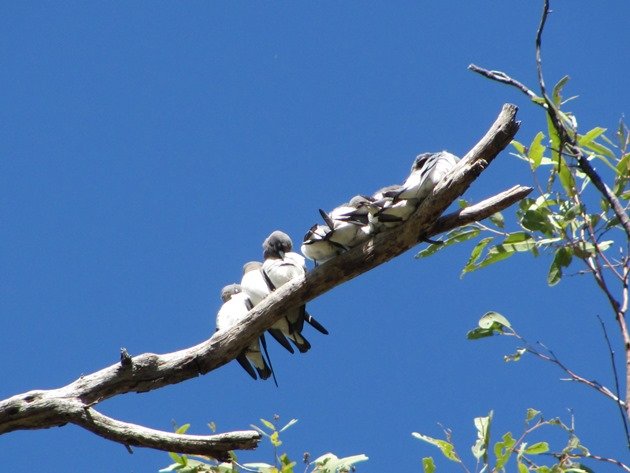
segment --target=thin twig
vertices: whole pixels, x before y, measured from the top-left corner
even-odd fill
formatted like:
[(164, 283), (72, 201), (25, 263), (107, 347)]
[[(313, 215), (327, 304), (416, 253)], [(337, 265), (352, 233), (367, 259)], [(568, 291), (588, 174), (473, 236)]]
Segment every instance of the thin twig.
[(618, 466), (627, 472), (630, 472), (630, 466), (627, 465), (615, 459), (603, 457), (598, 455), (591, 454), (589, 453), (583, 458), (588, 458), (603, 462), (610, 463)]
[(469, 64), (468, 69), (481, 75), (487, 78), (513, 86), (517, 88), (527, 95), (532, 99), (537, 97), (537, 95), (523, 84), (501, 71), (488, 70), (480, 67), (474, 64)]
[[(598, 314), (597, 318), (599, 319), (602, 329), (609, 351), (614, 378), (615, 384), (615, 390), (617, 398), (621, 398), (621, 392), (618, 373), (615, 360), (615, 353), (613, 349), (609, 338), (607, 332), (605, 325), (601, 317)], [(630, 434), (628, 426), (628, 421), (626, 412), (619, 403), (618, 405), (619, 409), (622, 420), (627, 441), (630, 447)]]
[(625, 403), (621, 398), (617, 396), (609, 389), (597, 381), (591, 381), (579, 375), (566, 366), (552, 351), (539, 342), (537, 343), (549, 353), (549, 355), (542, 353), (535, 348), (523, 337), (511, 328), (506, 328), (506, 334), (514, 336), (519, 340), (525, 344), (524, 349), (529, 353), (543, 360), (553, 363), (563, 370), (567, 374), (568, 374), (571, 380), (584, 384), (599, 392), (612, 400), (617, 404), (621, 405), (624, 409), (626, 408)]

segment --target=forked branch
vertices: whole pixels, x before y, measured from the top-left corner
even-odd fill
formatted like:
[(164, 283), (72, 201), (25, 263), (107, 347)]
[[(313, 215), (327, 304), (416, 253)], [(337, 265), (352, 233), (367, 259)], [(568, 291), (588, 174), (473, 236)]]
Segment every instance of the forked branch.
[(440, 217), (449, 205), (459, 197), (487, 166), (511, 141), (520, 126), (516, 119), (517, 106), (505, 104), (494, 124), (479, 142), (438, 185), (407, 222), (394, 229), (379, 234), (365, 243), (321, 265), (301, 279), (293, 281), (273, 293), (251, 310), (242, 323), (192, 347), (162, 355), (147, 353), (133, 357), (125, 356), (120, 362), (91, 374), (86, 375), (59, 389), (32, 391), (0, 401), (0, 434), (18, 430), (47, 428), (73, 422), (99, 435), (123, 444), (224, 458), (228, 449), (254, 449), (260, 437), (256, 431), (249, 431), (209, 436), (181, 435), (158, 431), (108, 418), (92, 409), (94, 405), (113, 396), (131, 392), (145, 392), (181, 382), (212, 371), (232, 360), (257, 337), (277, 321), (289, 309), (303, 304), (339, 285), (405, 252), (427, 237), (485, 218), (508, 207), (528, 194), (532, 188), (517, 186), (465, 209)]

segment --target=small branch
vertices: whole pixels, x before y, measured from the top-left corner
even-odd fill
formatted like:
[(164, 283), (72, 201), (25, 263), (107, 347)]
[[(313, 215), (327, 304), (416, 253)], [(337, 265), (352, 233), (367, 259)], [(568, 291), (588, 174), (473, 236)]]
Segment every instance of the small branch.
[(537, 95), (523, 84), (501, 71), (488, 70), (480, 67), (474, 64), (469, 64), (468, 69), (481, 75), (489, 79), (497, 81), (517, 88), (527, 95), (532, 99), (537, 97)]
[(617, 396), (609, 389), (597, 381), (587, 379), (577, 374), (561, 362), (554, 353), (543, 345), (539, 343), (549, 354), (549, 355), (542, 353), (532, 346), (520, 335), (517, 332), (510, 328), (507, 333), (513, 336), (525, 344), (524, 349), (529, 353), (543, 360), (553, 363), (565, 372), (570, 378), (570, 380), (578, 382), (594, 389), (612, 400), (617, 404), (621, 406), (625, 409), (626, 407), (624, 400)]
[[(618, 373), (615, 360), (615, 353), (613, 349), (604, 323), (599, 314), (598, 317), (609, 351), (614, 378), (615, 384), (615, 390), (617, 398), (621, 400), (621, 392)], [(630, 448), (630, 433), (628, 427), (628, 422), (627, 413), (619, 403), (618, 405), (626, 437), (627, 443)]]
[(524, 198), (532, 191), (532, 187), (519, 186), (515, 186), (494, 196), (455, 212), (446, 215), (439, 218), (431, 229), (428, 231), (426, 236), (430, 237), (440, 233), (447, 232), (455, 228), (479, 221), (484, 220), (494, 214), (510, 206)]
[(592, 454), (588, 453), (584, 458), (588, 458), (596, 460), (602, 462), (614, 464), (622, 469), (627, 472), (630, 472), (630, 466), (627, 465), (615, 459), (604, 457), (597, 455)]
[[(507, 207), (529, 193), (531, 189), (518, 186), (478, 204), (438, 219), (448, 206), (461, 195), (488, 165), (510, 142), (518, 130), (519, 124), (516, 120), (517, 106), (506, 104), (484, 137), (475, 146), (436, 187), (431, 195), (425, 199), (407, 222), (389, 231), (379, 233), (365, 243), (319, 266), (303, 278), (295, 280), (274, 292), (252, 309), (242, 322), (228, 330), (215, 333), (210, 339), (189, 348), (161, 355), (146, 353), (131, 358), (123, 353), (121, 361), (94, 373), (86, 375), (59, 389), (31, 391), (0, 401), (0, 434), (16, 430), (49, 428), (71, 422), (82, 426), (100, 435), (127, 445), (137, 445), (160, 449), (169, 442), (165, 449), (198, 454), (211, 451), (214, 457), (235, 446), (231, 443), (240, 439), (224, 433), (226, 441), (219, 441), (217, 436), (203, 437), (201, 443), (195, 443), (197, 437), (164, 433), (107, 418), (89, 407), (114, 396), (131, 392), (144, 392), (184, 381), (209, 372), (231, 361), (256, 338), (284, 315), (288, 309), (302, 305), (335, 287), (409, 250), (425, 237), (483, 218)], [(241, 444), (236, 448), (253, 448), (258, 439), (246, 432)], [(174, 448), (173, 442), (181, 442)]]
[(548, 103), (547, 102), (548, 107), (553, 108), (553, 104), (550, 104), (547, 97), (545, 84), (543, 76), (542, 63), (541, 51), (542, 41), (542, 35), (549, 11), (549, 0), (544, 0), (543, 12), (541, 18), (538, 29), (537, 30), (535, 43), (537, 72), (538, 80), (542, 95)]
[(155, 430), (134, 424), (122, 422), (106, 416), (91, 408), (85, 409), (78, 404), (71, 414), (71, 422), (84, 428), (102, 437), (128, 446), (143, 447), (172, 452), (209, 456), (221, 461), (229, 460), (229, 450), (244, 449), (250, 450), (256, 448), (262, 436), (256, 431), (236, 431), (227, 433), (208, 435), (187, 435)]

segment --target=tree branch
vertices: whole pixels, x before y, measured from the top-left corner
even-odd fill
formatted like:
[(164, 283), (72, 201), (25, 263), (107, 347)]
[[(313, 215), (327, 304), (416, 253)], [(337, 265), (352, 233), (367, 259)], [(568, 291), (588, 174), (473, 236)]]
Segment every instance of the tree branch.
[(425, 199), (408, 221), (393, 229), (380, 233), (365, 243), (319, 266), (305, 277), (284, 285), (253, 308), (242, 322), (228, 330), (215, 333), (210, 339), (189, 348), (162, 355), (147, 353), (133, 357), (126, 356), (118, 363), (84, 376), (61, 388), (26, 392), (0, 402), (0, 434), (16, 430), (48, 428), (71, 422), (112, 440), (128, 445), (136, 445), (182, 452), (218, 456), (232, 448), (254, 448), (260, 436), (252, 431), (205, 437), (185, 436), (148, 429), (107, 418), (90, 407), (115, 395), (133, 392), (144, 392), (184, 381), (209, 372), (231, 361), (256, 338), (283, 316), (287, 310), (305, 303), (335, 287), (405, 252), (427, 237), (488, 216), (509, 206), (529, 193), (532, 189), (517, 186), (487, 200), (438, 219), (448, 206), (461, 195), (487, 166), (511, 141), (520, 127), (516, 119), (517, 106), (506, 104), (490, 129), (477, 144), (436, 187), (431, 195)]

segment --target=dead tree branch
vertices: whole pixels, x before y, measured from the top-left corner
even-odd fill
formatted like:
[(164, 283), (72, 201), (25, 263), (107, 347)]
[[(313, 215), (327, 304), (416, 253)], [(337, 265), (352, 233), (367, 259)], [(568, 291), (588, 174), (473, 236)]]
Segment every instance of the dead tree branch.
[(256, 432), (250, 431), (208, 436), (191, 436), (158, 431), (108, 418), (94, 410), (92, 406), (113, 396), (131, 392), (145, 392), (181, 382), (212, 371), (234, 359), (240, 352), (291, 308), (305, 303), (341, 284), (407, 251), (425, 238), (489, 216), (511, 205), (529, 193), (531, 188), (517, 186), (477, 204), (439, 218), (449, 205), (460, 196), (488, 165), (511, 141), (520, 127), (516, 119), (517, 106), (507, 104), (489, 131), (442, 181), (406, 223), (396, 228), (379, 234), (365, 243), (319, 266), (305, 277), (282, 287), (253, 308), (243, 322), (229, 330), (218, 332), (208, 340), (186, 349), (162, 355), (147, 353), (133, 357), (125, 356), (119, 362), (94, 373), (83, 376), (66, 386), (57, 389), (32, 391), (17, 395), (0, 402), (0, 434), (17, 430), (46, 428), (73, 423), (104, 437), (123, 444), (223, 458), (229, 449), (254, 449), (261, 436)]

